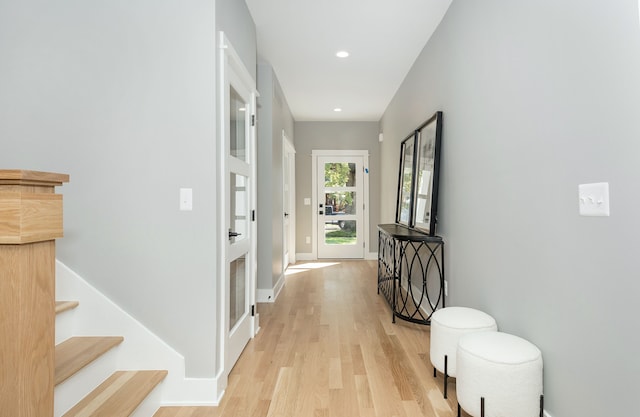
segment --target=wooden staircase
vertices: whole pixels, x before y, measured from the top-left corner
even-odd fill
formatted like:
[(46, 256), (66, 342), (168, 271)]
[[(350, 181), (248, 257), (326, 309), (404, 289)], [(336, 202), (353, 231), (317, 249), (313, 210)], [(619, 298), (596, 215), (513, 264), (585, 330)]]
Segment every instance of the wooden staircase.
[[(99, 416), (120, 417), (129, 417), (153, 390), (167, 376), (167, 371), (161, 370), (139, 370), (137, 371), (116, 371), (108, 378), (64, 414), (63, 417), (95, 417)], [(64, 382), (90, 364), (101, 359), (103, 355), (121, 344), (125, 339), (119, 336), (91, 337), (81, 337), (73, 336), (55, 346), (55, 364), (54, 381), (56, 386)], [(56, 306), (56, 315), (73, 309), (78, 306), (78, 302), (72, 301), (57, 301)]]
[[(92, 378), (78, 378), (79, 385), (85, 384), (82, 393), (86, 393), (94, 383), (86, 384), (90, 380), (100, 380), (109, 373), (108, 366), (100, 366), (102, 373), (93, 374), (88, 366), (97, 363), (124, 341), (124, 337), (70, 337), (54, 347), (56, 316), (77, 308), (78, 301), (54, 301), (55, 263), (55, 239), (62, 236), (62, 196), (55, 194), (54, 188), (68, 181), (68, 175), (18, 170), (0, 170), (0, 370), (0, 415), (15, 417), (54, 417), (55, 392), (61, 387), (69, 396), (64, 400), (71, 405), (59, 404), (64, 409), (57, 412), (65, 417), (127, 417), (141, 410), (140, 406), (167, 374), (165, 370), (116, 371), (74, 405), (82, 394), (73, 389), (77, 384), (69, 384), (86, 371)], [(145, 406), (141, 411), (149, 417), (156, 411)]]

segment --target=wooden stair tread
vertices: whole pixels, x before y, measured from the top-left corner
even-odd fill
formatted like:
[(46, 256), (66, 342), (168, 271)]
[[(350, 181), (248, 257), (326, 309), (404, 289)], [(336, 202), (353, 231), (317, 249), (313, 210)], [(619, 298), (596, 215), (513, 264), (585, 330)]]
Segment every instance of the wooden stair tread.
[(64, 417), (127, 417), (135, 410), (149, 393), (167, 376), (167, 370), (152, 370), (150, 371), (117, 371), (89, 394), (75, 406), (62, 416)]
[(76, 301), (56, 301), (55, 306), (55, 313), (58, 314), (72, 309), (78, 306), (80, 302)]
[(55, 347), (55, 386), (64, 381), (97, 358), (122, 342), (125, 338), (119, 337), (73, 337), (61, 343)]

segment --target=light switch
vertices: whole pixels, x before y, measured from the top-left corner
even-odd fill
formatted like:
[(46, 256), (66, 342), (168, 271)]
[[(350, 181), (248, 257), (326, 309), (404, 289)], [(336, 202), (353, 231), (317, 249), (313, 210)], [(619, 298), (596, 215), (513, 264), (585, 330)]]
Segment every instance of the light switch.
[(183, 211), (192, 211), (192, 189), (190, 188), (181, 188), (180, 191), (180, 210)]
[(311, 205), (311, 199), (309, 198), (304, 198), (304, 205)]
[(581, 216), (610, 216), (609, 201), (609, 184), (605, 182), (601, 183), (583, 184), (579, 184), (579, 211)]

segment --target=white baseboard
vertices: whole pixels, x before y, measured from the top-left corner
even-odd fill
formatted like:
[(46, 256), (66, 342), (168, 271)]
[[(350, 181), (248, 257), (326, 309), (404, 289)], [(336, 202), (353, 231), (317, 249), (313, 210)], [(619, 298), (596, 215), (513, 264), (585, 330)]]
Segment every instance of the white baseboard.
[(74, 312), (73, 334), (78, 336), (115, 335), (124, 337), (124, 342), (118, 347), (117, 368), (141, 370), (148, 369), (164, 369), (169, 372), (162, 384), (162, 404), (173, 405), (208, 405), (215, 406), (219, 404), (217, 377), (207, 378), (188, 378), (185, 374), (184, 357), (138, 321), (122, 309), (60, 261), (56, 261), (56, 299), (80, 301)]
[(316, 256), (315, 256), (311, 253), (296, 253), (296, 260), (299, 261), (312, 261), (317, 260)]
[(270, 303), (275, 302), (280, 292), (284, 286), (285, 278), (284, 274), (282, 274), (272, 289), (257, 289), (256, 294), (256, 302), (263, 303)]

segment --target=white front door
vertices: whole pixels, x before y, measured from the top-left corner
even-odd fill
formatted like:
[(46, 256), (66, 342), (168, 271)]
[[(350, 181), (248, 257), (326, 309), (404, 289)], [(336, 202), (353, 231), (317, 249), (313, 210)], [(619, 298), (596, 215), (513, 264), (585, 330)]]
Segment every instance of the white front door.
[(317, 156), (317, 198), (316, 202), (317, 224), (317, 258), (364, 258), (364, 208), (365, 204), (364, 171), (364, 156), (348, 155), (350, 156)]
[(222, 323), (224, 368), (225, 376), (230, 372), (249, 340), (255, 333), (252, 309), (255, 298), (256, 274), (255, 224), (253, 213), (256, 198), (255, 189), (255, 129), (254, 125), (255, 103), (255, 84), (227, 40), (221, 34), (221, 61), (222, 83), (221, 87), (222, 127), (221, 153), (222, 177), (221, 191), (223, 218), (222, 240), (224, 249), (223, 319)]

